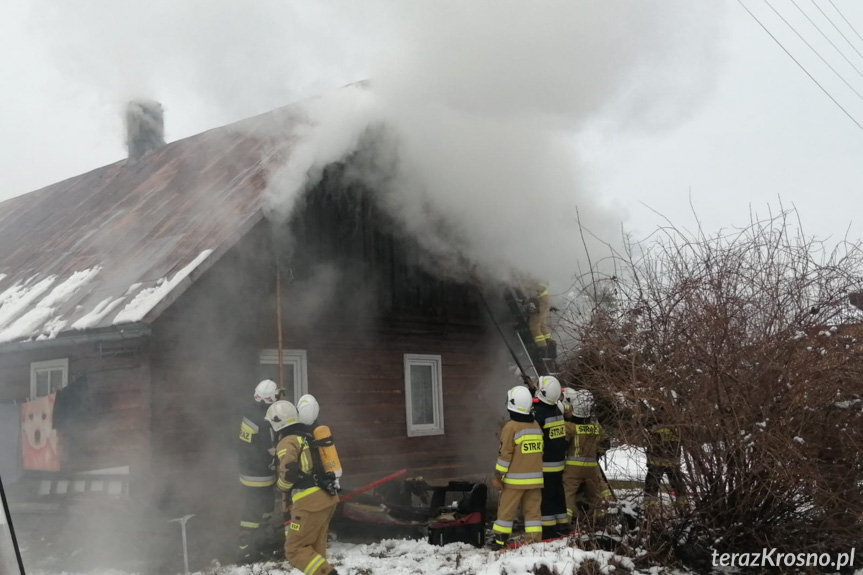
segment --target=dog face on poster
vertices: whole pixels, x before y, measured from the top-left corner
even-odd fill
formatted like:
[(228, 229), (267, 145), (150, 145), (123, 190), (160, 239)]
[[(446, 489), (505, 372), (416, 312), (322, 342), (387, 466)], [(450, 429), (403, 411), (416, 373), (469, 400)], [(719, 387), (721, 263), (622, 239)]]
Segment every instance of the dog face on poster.
[(53, 429), (53, 408), (56, 396), (52, 394), (21, 404), (22, 439), (22, 457), (24, 469), (31, 470), (59, 471), (59, 456), (57, 431)]

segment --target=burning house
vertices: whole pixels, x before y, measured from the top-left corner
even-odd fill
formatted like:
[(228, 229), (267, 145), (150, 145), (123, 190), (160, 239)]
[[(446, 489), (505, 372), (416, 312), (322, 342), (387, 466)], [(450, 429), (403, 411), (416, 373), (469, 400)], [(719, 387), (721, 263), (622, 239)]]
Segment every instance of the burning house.
[(21, 430), (3, 438), (3, 478), (24, 538), (37, 529), (48, 554), (79, 546), (82, 532), (98, 541), (88, 557), (178, 557), (178, 527), (167, 520), (188, 514), (191, 551), (203, 559), (231, 549), (239, 509), (236, 452), (239, 413), (261, 378), (281, 380), (290, 400), (311, 392), (322, 402), (322, 418), (333, 430), (345, 471), (343, 483), (348, 488), (404, 467), (427, 477), (457, 477), (490, 470), (496, 449), (496, 430), (504, 409), (475, 407), (501, 405), (500, 395), (513, 381), (500, 337), (482, 306), (476, 285), (434, 274), (418, 242), (378, 205), (375, 191), (344, 177), (345, 166), (337, 161), (326, 168), (319, 182), (299, 196), (286, 222), (266, 218), (263, 198), (274, 172), (292, 149), (289, 142), (274, 152), (272, 135), (258, 136), (249, 126), (291, 122), (291, 107), (165, 145), (161, 133), (162, 108), (138, 102), (127, 114), (138, 132), (129, 134), (130, 158), (0, 203), (0, 399), (5, 429)]

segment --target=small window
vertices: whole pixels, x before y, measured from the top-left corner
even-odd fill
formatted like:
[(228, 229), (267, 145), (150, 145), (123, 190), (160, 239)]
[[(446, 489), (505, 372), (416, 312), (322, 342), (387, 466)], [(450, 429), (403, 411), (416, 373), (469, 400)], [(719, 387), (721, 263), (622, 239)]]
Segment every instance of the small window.
[(68, 359), (58, 359), (56, 360), (44, 361), (31, 363), (31, 374), (30, 399), (46, 396), (56, 392), (68, 384)]
[(442, 382), (441, 355), (424, 355), (406, 354), (404, 358), (407, 431), (408, 437), (444, 434)]
[[(284, 398), (295, 403), (300, 397), (308, 392), (306, 350), (282, 350), (282, 357), (284, 385), (285, 393)], [(271, 379), (279, 384), (278, 349), (267, 349), (260, 352), (259, 367), (259, 380), (266, 379)]]

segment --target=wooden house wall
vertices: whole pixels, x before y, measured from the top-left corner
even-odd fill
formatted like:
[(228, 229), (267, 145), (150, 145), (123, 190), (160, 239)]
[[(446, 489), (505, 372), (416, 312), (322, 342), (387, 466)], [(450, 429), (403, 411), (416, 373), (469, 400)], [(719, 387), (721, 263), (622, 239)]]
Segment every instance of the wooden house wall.
[[(506, 389), (507, 377), (500, 369), (501, 348), (491, 330), (483, 322), (459, 324), (374, 315), (375, 304), (360, 296), (368, 290), (357, 284), (356, 276), (347, 275), (336, 281), (350, 283), (355, 299), (338, 299), (342, 287), (322, 286), (330, 300), (311, 317), (304, 313), (317, 286), (298, 277), (283, 290), (283, 348), (306, 350), (309, 389), (322, 403), (322, 417), (338, 435), (341, 458), (359, 474), (371, 474), (397, 465), (441, 473), (457, 474), (484, 468), (460, 463), (477, 463), (475, 452), (494, 449), (496, 425), (504, 410), (485, 407), (504, 403), (500, 398), (486, 398), (488, 390)], [(171, 310), (153, 327), (153, 408), (157, 421), (153, 433), (158, 455), (154, 467), (170, 479), (164, 497), (199, 492), (193, 477), (207, 475), (209, 481), (224, 480), (222, 487), (230, 489), (235, 481), (237, 429), (241, 409), (249, 401), (258, 377), (258, 352), (277, 347), (273, 262), (262, 247), (267, 240), (267, 230), (263, 226), (208, 272), (180, 299), (185, 303)], [(407, 438), (404, 377), (404, 354), (412, 353), (442, 355), (445, 436)], [(209, 470), (214, 467), (230, 470), (216, 477)]]
[[(512, 381), (499, 369), (501, 348), (468, 287), (438, 279), (416, 267), (410, 256), (412, 248), (399, 241), (366, 196), (352, 201), (340, 196), (324, 196), (328, 201), (301, 201), (288, 233), (263, 222), (209, 270), (154, 323), (152, 336), (153, 432), (156, 507), (178, 514), (195, 513), (226, 529), (210, 533), (212, 549), (224, 544), (224, 537), (233, 535), (240, 504), (237, 474), (238, 431), (242, 408), (252, 400), (261, 349), (277, 349), (275, 269), (278, 258), (283, 280), (281, 296), (283, 348), (306, 350), (309, 391), (321, 402), (321, 420), (332, 428), (345, 470), (343, 483), (347, 488), (404, 467), (427, 476), (455, 476), (492, 470), (496, 455), (498, 427), (505, 413), (503, 394)], [(445, 435), (407, 437), (403, 356), (409, 352), (442, 356)]]
[[(343, 481), (346, 486), (358, 486), (403, 468), (427, 477), (455, 477), (491, 471), (496, 456), (498, 428), (504, 412), (501, 390), (507, 389), (507, 378), (494, 361), (499, 348), (480, 330), (432, 331), (426, 326), (391, 324), (380, 326), (373, 339), (365, 341), (333, 334), (323, 338), (287, 339), (288, 346), (307, 350), (309, 390), (321, 403), (320, 421), (330, 427), (334, 435), (345, 475)], [(407, 433), (404, 365), (404, 354), (440, 354), (442, 361), (443, 409), (444, 434), (410, 438)]]
[(147, 344), (145, 340), (134, 340), (49, 347), (41, 350), (0, 353), (0, 402), (25, 401), (30, 393), (30, 367), (32, 362), (69, 358), (69, 381), (80, 375), (86, 375), (90, 409), (81, 425), (61, 435), (61, 442), (65, 443), (66, 455), (62, 460), (61, 472), (74, 472), (129, 465), (133, 472), (149, 467), (150, 404), (150, 382)]
[(157, 421), (153, 431), (154, 450), (158, 455), (153, 468), (162, 481), (157, 488), (159, 501), (169, 509), (173, 501), (182, 500), (208, 506), (206, 499), (219, 490), (236, 491), (237, 475), (237, 450), (240, 416), (245, 403), (251, 402), (256, 379), (256, 365), (261, 338), (261, 299), (269, 288), (263, 285), (271, 280), (267, 275), (271, 260), (267, 243), (266, 226), (260, 226), (230, 251), (154, 323), (152, 340), (153, 408)]

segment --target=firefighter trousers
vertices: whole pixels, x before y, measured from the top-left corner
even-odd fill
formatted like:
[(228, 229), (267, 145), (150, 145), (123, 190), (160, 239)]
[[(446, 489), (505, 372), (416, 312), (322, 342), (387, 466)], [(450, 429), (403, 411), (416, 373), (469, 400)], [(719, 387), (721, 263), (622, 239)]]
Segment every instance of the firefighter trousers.
[(568, 532), (569, 522), (563, 485), (563, 471), (543, 472), (544, 485), (542, 489), (541, 518), (543, 539), (553, 538)]
[(327, 539), (330, 522), (337, 507), (333, 505), (318, 511), (293, 510), (290, 521), (285, 525), (285, 555), (291, 565), (300, 570), (306, 575), (329, 575), (334, 569), (326, 560)]
[(242, 559), (248, 554), (251, 559), (258, 549), (267, 545), (271, 536), (269, 529), (275, 505), (275, 497), (273, 486), (254, 486), (241, 485), (244, 495), (244, 507), (241, 515), (238, 547)]
[(505, 486), (501, 493), (496, 521), (493, 526), (495, 541), (498, 545), (504, 545), (513, 530), (513, 521), (520, 506), (521, 507), (525, 526), (525, 540), (530, 543), (539, 542), (542, 534), (541, 517), (541, 492), (540, 488), (532, 489), (513, 489)]
[(648, 463), (644, 489), (645, 494), (644, 501), (645, 505), (653, 505), (657, 503), (658, 499), (658, 493), (663, 476), (667, 476), (670, 488), (674, 491), (676, 496), (675, 504), (682, 505), (688, 502), (686, 491), (686, 487), (681, 470), (679, 465), (668, 466), (660, 465), (653, 465)]
[(567, 466), (564, 472), (563, 479), (567, 513), (569, 517), (579, 522), (587, 518), (583, 506), (579, 505), (579, 490), (584, 497), (587, 509), (592, 514), (601, 513), (604, 501), (610, 498), (610, 491), (600, 475), (598, 467), (590, 466)]
[(550, 309), (550, 304), (549, 297), (546, 295), (537, 297), (537, 310), (529, 315), (528, 319), (529, 329), (536, 345), (541, 348), (546, 347), (549, 339), (551, 339), (550, 330), (547, 322)]

